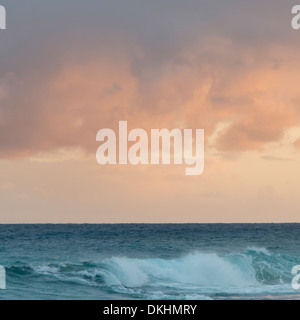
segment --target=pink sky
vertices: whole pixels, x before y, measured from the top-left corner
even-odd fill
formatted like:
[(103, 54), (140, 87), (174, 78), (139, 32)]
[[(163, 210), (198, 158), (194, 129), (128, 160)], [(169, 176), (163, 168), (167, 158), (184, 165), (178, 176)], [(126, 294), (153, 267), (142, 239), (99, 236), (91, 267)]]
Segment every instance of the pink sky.
[[(221, 0), (203, 1), (155, 1), (151, 2), (117, 1), (113, 3), (108, 1), (73, 3), (69, 0), (42, 3), (30, 0), (26, 3), (3, 3), (11, 17), (8, 29), (0, 36), (0, 223), (85, 222), (300, 222), (298, 187), (300, 175), (300, 90), (299, 32), (290, 28), (292, 1), (228, 1), (226, 8)], [(205, 129), (205, 170), (202, 176), (184, 176), (184, 166), (98, 166), (95, 157), (97, 148), (96, 133), (103, 128), (117, 129), (119, 120), (127, 120), (129, 128), (194, 128)]]

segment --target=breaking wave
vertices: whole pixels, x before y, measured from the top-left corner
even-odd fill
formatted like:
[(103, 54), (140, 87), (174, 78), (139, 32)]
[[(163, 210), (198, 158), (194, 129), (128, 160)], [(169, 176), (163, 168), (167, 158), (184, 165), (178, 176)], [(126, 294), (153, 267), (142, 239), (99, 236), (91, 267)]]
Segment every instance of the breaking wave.
[(13, 266), (7, 269), (7, 275), (13, 278), (21, 277), (47, 277), (53, 280), (75, 285), (90, 286), (112, 293), (121, 294), (128, 298), (155, 299), (206, 299), (238, 295), (250, 296), (254, 295), (287, 294), (292, 291), (291, 286), (291, 269), (293, 265), (297, 264), (293, 257), (270, 253), (266, 249), (248, 248), (244, 252), (221, 255), (214, 253), (205, 253), (197, 252), (173, 259), (139, 259), (123, 257), (114, 257), (106, 259), (76, 263), (63, 263), (35, 266)]

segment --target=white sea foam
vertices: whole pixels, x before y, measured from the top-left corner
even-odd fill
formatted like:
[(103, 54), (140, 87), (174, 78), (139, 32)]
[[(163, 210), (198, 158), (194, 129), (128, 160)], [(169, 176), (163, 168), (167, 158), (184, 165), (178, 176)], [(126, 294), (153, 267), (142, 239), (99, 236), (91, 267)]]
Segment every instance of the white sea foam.
[(253, 270), (244, 270), (237, 264), (215, 254), (208, 254), (199, 253), (188, 255), (182, 258), (169, 260), (163, 259), (139, 259), (117, 258), (109, 259), (103, 262), (108, 268), (110, 273), (126, 287), (138, 287), (159, 282), (168, 285), (176, 284), (217, 287), (221, 286), (234, 287), (239, 287), (253, 285), (257, 284)]
[(84, 285), (105, 287), (110, 291), (134, 298), (153, 299), (190, 299), (201, 300), (216, 296), (241, 296), (283, 294), (291, 293), (290, 283), (283, 280), (284, 274), (280, 256), (272, 255), (265, 249), (255, 248), (248, 248), (244, 252), (221, 255), (213, 253), (195, 253), (172, 259), (151, 258), (147, 259), (142, 259), (123, 257), (116, 257), (104, 259), (88, 264), (67, 264), (34, 267), (34, 271), (41, 275), (53, 277), (60, 281), (66, 281)]

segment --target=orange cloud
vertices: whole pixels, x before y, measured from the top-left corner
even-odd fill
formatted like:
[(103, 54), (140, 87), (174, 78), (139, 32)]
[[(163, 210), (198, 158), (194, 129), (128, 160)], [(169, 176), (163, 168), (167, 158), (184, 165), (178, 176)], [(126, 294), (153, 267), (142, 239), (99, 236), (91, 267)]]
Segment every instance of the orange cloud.
[(274, 45), (260, 43), (255, 47), (225, 36), (201, 36), (202, 42), (196, 41), (189, 47), (179, 41), (174, 52), (168, 51), (171, 56), (164, 56), (159, 48), (156, 48), (161, 56), (150, 51), (149, 45), (130, 37), (124, 38), (118, 45), (117, 38), (104, 49), (96, 45), (92, 54), (88, 48), (82, 48), (76, 54), (67, 46), (62, 45), (59, 61), (50, 68), (43, 66), (42, 58), (31, 62), (32, 66), (36, 63), (41, 68), (36, 68), (30, 73), (22, 71), (5, 75), (0, 82), (0, 157), (6, 158), (31, 156), (38, 153), (65, 148), (82, 148), (88, 153), (94, 153), (97, 147), (95, 137), (98, 130), (107, 127), (116, 129), (120, 120), (128, 120), (129, 127), (141, 127), (146, 129), (167, 127), (204, 128), (208, 139), (212, 135), (219, 124), (225, 122), (231, 125), (216, 139), (214, 147), (220, 150), (231, 151), (261, 150), (266, 143), (279, 141), (286, 130), (298, 124), (299, 109), (295, 101), (299, 101), (297, 65), (299, 67), (297, 51), (293, 47), (285, 48)]

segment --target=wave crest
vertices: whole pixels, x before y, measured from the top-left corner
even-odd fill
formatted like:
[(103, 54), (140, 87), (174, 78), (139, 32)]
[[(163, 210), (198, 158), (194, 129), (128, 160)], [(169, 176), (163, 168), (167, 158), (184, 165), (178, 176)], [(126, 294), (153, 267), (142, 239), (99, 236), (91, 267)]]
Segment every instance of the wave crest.
[(276, 292), (281, 285), (280, 290), (290, 291), (291, 276), (290, 271), (295, 262), (292, 257), (271, 253), (267, 250), (262, 248), (248, 248), (244, 252), (221, 255), (214, 253), (204, 253), (198, 252), (174, 259), (142, 259), (123, 257), (114, 257), (97, 261), (90, 261), (79, 263), (70, 263), (52, 264), (41, 266), (34, 266), (12, 267), (8, 268), (8, 275), (13, 277), (28, 276), (42, 276), (54, 278), (58, 281), (104, 288), (112, 292), (125, 294), (129, 297), (151, 299), (183, 299), (187, 297), (198, 299), (227, 294), (238, 293), (248, 294), (252, 292)]

